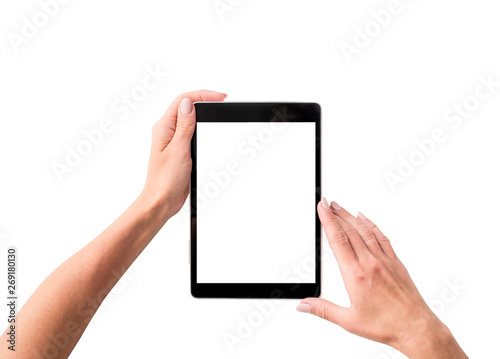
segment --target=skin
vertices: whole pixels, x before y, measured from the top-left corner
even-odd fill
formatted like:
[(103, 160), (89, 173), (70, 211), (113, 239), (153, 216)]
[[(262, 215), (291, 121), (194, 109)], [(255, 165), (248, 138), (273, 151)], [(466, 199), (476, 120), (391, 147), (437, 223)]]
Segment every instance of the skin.
[(351, 303), (349, 308), (342, 307), (321, 298), (306, 298), (298, 305), (297, 310), (315, 315), (338, 325), (351, 333), (392, 346), (410, 358), (445, 359), (450, 358), (459, 359), (467, 357), (449, 330), (429, 308), (418, 291), (408, 272), (396, 255), (389, 240), (373, 222), (360, 213), (355, 217), (335, 202), (329, 204), (324, 197), (318, 205), (318, 214), (333, 252), (338, 263)]
[[(140, 254), (170, 217), (177, 213), (184, 203), (189, 192), (191, 167), (190, 144), (194, 129), (196, 116), (192, 101), (221, 101), (225, 99), (225, 94), (203, 90), (181, 94), (170, 106), (162, 117), (153, 127), (152, 143), (147, 178), (143, 191), (125, 212), (101, 234), (56, 269), (36, 290), (19, 312), (16, 318), (17, 339), (15, 352), (7, 349), (7, 329), (1, 337), (0, 358), (67, 358), (77, 343), (101, 303), (123, 274)], [(187, 101), (187, 107), (192, 111), (188, 114), (181, 113), (181, 101)]]
[[(176, 98), (159, 121), (154, 125), (150, 158), (146, 182), (142, 192), (126, 211), (101, 234), (62, 264), (43, 281), (16, 316), (16, 352), (8, 350), (6, 345), (0, 346), (0, 358), (67, 358), (75, 346), (102, 302), (124, 273), (168, 220), (180, 210), (188, 195), (192, 164), (190, 152), (190, 142), (195, 128), (196, 118), (193, 101), (223, 101), (227, 95), (217, 92), (202, 90), (183, 94)], [(341, 270), (352, 304), (350, 308), (342, 308), (321, 298), (307, 298), (299, 304), (298, 309), (321, 317), (339, 325), (355, 334), (390, 345), (412, 358), (467, 358), (449, 331), (428, 308), (387, 240), (371, 221), (351, 216), (347, 211), (330, 207), (326, 202), (324, 207), (319, 204), (318, 212)], [(9, 327), (0, 338), (0, 342), (5, 344), (8, 339)]]

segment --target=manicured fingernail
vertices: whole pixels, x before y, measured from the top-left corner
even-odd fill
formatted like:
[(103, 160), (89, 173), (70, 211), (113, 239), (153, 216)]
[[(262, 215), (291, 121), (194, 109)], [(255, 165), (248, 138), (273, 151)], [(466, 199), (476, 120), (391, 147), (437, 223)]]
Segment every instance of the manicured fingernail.
[(307, 313), (311, 313), (311, 308), (309, 304), (305, 303), (301, 303), (296, 307), (297, 311)]
[(334, 201), (331, 202), (331, 206), (334, 210), (338, 210), (337, 211), (342, 209), (342, 208), (339, 204)]
[(328, 203), (325, 197), (322, 197), (321, 202), (324, 209), (330, 209), (328, 205)]
[(181, 102), (180, 107), (181, 113), (184, 114), (190, 114), (192, 111), (193, 106), (192, 101), (188, 98), (184, 98)]
[(365, 215), (363, 213), (359, 212), (358, 213), (358, 217), (363, 220), (366, 220), (367, 219)]

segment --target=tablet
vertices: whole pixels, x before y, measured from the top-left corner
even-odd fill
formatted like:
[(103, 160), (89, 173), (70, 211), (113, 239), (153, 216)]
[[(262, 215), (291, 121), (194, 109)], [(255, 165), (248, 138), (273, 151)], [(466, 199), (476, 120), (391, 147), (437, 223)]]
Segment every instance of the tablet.
[(191, 210), (191, 294), (198, 298), (301, 298), (320, 295), (321, 276), (320, 257), (321, 227), (316, 208), (320, 198), (320, 106), (315, 103), (236, 103), (200, 102), (195, 104), (197, 122), (191, 145), (192, 163), (190, 206)]

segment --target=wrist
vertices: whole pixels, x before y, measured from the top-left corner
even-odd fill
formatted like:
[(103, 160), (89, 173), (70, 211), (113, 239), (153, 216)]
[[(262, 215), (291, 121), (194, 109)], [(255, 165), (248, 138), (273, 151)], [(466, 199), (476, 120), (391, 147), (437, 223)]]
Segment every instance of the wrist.
[(458, 344), (448, 327), (437, 318), (430, 310), (426, 310), (424, 314), (407, 324), (405, 329), (398, 339), (397, 343), (394, 347), (410, 358), (415, 359), (423, 358), (430, 359), (435, 358), (444, 359), (449, 358), (458, 359), (467, 357)]
[(134, 202), (144, 213), (147, 217), (158, 222), (162, 225), (171, 217), (168, 201), (161, 198), (157, 196), (152, 196), (147, 191), (143, 191)]

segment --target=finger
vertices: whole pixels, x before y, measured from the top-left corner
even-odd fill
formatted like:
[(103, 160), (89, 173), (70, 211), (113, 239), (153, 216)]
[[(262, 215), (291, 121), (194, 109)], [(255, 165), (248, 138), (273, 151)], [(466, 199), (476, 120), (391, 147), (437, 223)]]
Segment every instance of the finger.
[(330, 246), (340, 267), (342, 270), (358, 261), (355, 253), (347, 236), (342, 229), (336, 216), (334, 216), (324, 197), (317, 207), (319, 217), (322, 224)]
[(203, 101), (222, 101), (228, 96), (225, 94), (207, 90), (200, 90), (198, 91), (188, 92), (180, 95), (173, 101), (164, 114), (156, 124), (153, 129), (153, 147), (158, 150), (162, 151), (169, 144), (173, 137), (175, 132), (178, 112), (180, 102), (185, 98), (189, 98), (192, 102)]
[(330, 205), (333, 211), (333, 213), (337, 215), (350, 225), (356, 230), (358, 234), (364, 242), (366, 246), (374, 256), (378, 256), (383, 254), (382, 250), (377, 240), (375, 235), (369, 226), (368, 226), (359, 219), (355, 217), (333, 200)]
[(192, 102), (203, 101), (223, 101), (227, 96), (226, 94), (219, 92), (212, 91), (208, 90), (199, 90), (197, 91), (193, 91), (184, 93), (178, 96), (167, 109), (165, 113), (161, 118), (172, 118), (176, 119), (178, 109), (179, 105), (183, 98), (189, 98)]
[(325, 200), (325, 205), (329, 208), (332, 215), (336, 218), (339, 225), (341, 229), (346, 236), (355, 254), (359, 261), (366, 261), (371, 254), (369, 250), (361, 237), (355, 228), (338, 216), (335, 213)]
[(200, 97), (200, 100), (194, 100), (190, 97), (186, 97), (181, 100), (178, 110), (176, 127), (173, 139), (173, 141), (189, 146), (195, 128), (196, 122), (196, 117), (193, 102), (198, 101), (215, 101), (219, 100), (222, 101), (226, 96), (223, 94), (215, 94), (210, 93)]
[(335, 304), (324, 299), (320, 298), (307, 298), (302, 300), (297, 307), (298, 311), (312, 314), (329, 321), (342, 327), (346, 327), (350, 321), (350, 312), (349, 308), (342, 307)]
[(397, 258), (396, 254), (389, 240), (381, 231), (376, 224), (375, 224), (360, 212), (358, 214), (358, 219), (369, 227), (374, 234), (380, 247), (384, 253), (386, 255), (390, 258), (395, 259)]
[(191, 139), (193, 135), (196, 123), (196, 115), (192, 100), (188, 98), (183, 98), (179, 105), (176, 124), (174, 136), (171, 143), (177, 143), (181, 146), (187, 146), (189, 147)]

